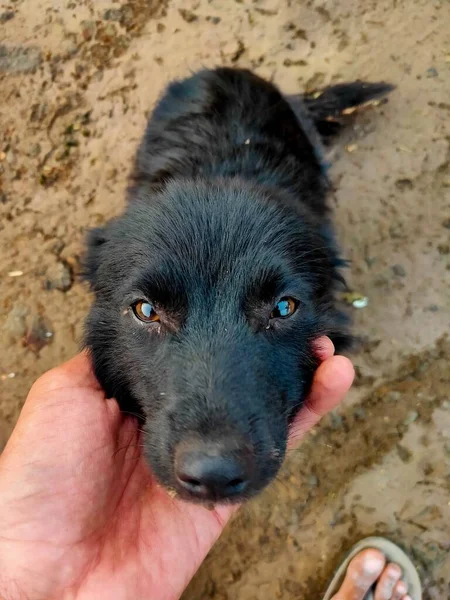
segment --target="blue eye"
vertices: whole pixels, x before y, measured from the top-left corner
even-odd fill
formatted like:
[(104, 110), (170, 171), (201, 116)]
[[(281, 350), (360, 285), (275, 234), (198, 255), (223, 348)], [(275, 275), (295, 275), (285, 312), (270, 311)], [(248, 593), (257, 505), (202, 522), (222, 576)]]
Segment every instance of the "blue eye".
[(134, 313), (138, 319), (144, 322), (155, 322), (161, 320), (151, 304), (145, 301), (141, 300), (132, 305), (132, 308)]
[(286, 318), (291, 316), (295, 311), (297, 307), (297, 301), (290, 297), (283, 298), (277, 303), (270, 316), (271, 319), (280, 318)]

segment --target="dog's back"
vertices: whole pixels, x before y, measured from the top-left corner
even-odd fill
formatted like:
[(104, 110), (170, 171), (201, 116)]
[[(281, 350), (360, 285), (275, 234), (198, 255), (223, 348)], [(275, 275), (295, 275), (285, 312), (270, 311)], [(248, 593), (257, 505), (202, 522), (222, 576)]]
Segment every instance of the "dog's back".
[(225, 177), (238, 177), (268, 186), (281, 187), (298, 194), (320, 212), (325, 210), (325, 182), (312, 143), (302, 128), (288, 103), (273, 85), (247, 71), (222, 68), (212, 71), (203, 71), (184, 81), (172, 83), (157, 107), (149, 124), (137, 157), (135, 176), (157, 183), (176, 177), (191, 178), (201, 176), (208, 178)]
[(274, 85), (246, 70), (219, 68), (201, 71), (189, 78), (170, 84), (152, 115), (136, 159), (134, 180), (159, 184), (173, 178), (195, 178), (238, 177), (267, 186), (283, 188), (320, 215), (327, 211), (325, 200), (327, 188), (321, 138), (327, 139), (340, 129), (342, 115), (374, 99), (380, 98), (393, 88), (387, 84), (367, 84), (360, 82), (333, 86), (314, 96), (283, 96)]

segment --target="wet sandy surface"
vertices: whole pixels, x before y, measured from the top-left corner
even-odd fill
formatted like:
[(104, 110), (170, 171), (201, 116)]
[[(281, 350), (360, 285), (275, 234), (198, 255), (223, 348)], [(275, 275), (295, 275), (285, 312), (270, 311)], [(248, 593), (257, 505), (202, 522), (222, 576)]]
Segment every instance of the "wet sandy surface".
[(362, 535), (385, 534), (403, 543), (423, 572), (427, 598), (442, 600), (449, 596), (450, 550), (450, 421), (449, 342), (441, 337), (450, 330), (450, 5), (446, 1), (345, 0), (300, 2), (235, 0), (146, 2), (18, 0), (0, 4), (0, 377), (0, 443), (6, 441), (30, 384), (39, 374), (77, 352), (90, 297), (77, 277), (85, 229), (103, 222), (122, 210), (127, 175), (149, 111), (168, 80), (199, 67), (221, 64), (251, 67), (290, 93), (350, 79), (386, 80), (398, 86), (386, 105), (361, 116), (355, 126), (334, 150), (333, 202), (340, 242), (352, 265), (347, 275), (351, 290), (370, 298), (364, 309), (349, 308), (364, 342), (353, 358), (358, 370), (357, 384), (345, 405), (307, 438), (301, 449), (292, 454), (277, 484), (239, 514), (184, 596), (190, 599), (306, 599), (319, 597), (340, 556)]

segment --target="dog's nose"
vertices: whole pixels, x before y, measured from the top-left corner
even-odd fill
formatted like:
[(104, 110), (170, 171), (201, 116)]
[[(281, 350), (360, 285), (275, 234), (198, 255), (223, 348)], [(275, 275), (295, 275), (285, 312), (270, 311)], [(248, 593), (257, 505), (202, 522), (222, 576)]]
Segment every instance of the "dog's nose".
[(237, 451), (230, 453), (221, 453), (216, 447), (207, 445), (194, 449), (181, 450), (176, 453), (175, 468), (178, 484), (190, 495), (199, 499), (216, 500), (231, 498), (240, 494), (245, 490), (249, 482), (249, 465), (246, 455)]

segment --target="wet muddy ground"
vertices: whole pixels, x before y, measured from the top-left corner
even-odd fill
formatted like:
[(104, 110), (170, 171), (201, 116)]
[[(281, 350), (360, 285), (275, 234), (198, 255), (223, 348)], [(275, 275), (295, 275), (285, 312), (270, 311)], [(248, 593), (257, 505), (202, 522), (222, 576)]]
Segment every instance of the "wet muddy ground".
[(423, 573), (426, 599), (444, 600), (450, 596), (450, 343), (444, 336), (450, 329), (450, 4), (445, 0), (274, 0), (122, 1), (106, 0), (14, 0), (0, 2), (0, 445), (6, 441), (30, 384), (39, 374), (77, 352), (90, 299), (78, 276), (85, 229), (103, 222), (123, 208), (127, 174), (148, 114), (167, 81), (196, 68), (221, 64), (250, 67), (292, 93), (350, 79), (386, 80), (398, 85), (387, 104), (363, 115), (334, 150), (332, 177), (335, 189), (331, 199), (343, 253), (353, 262), (347, 276), (351, 290), (370, 299), (365, 309), (348, 308), (364, 341), (353, 357), (359, 376), (347, 402), (306, 438), (300, 450), (293, 452), (276, 484), (239, 514), (186, 592), (185, 599), (318, 599), (340, 556), (362, 535), (384, 534), (403, 544)]

